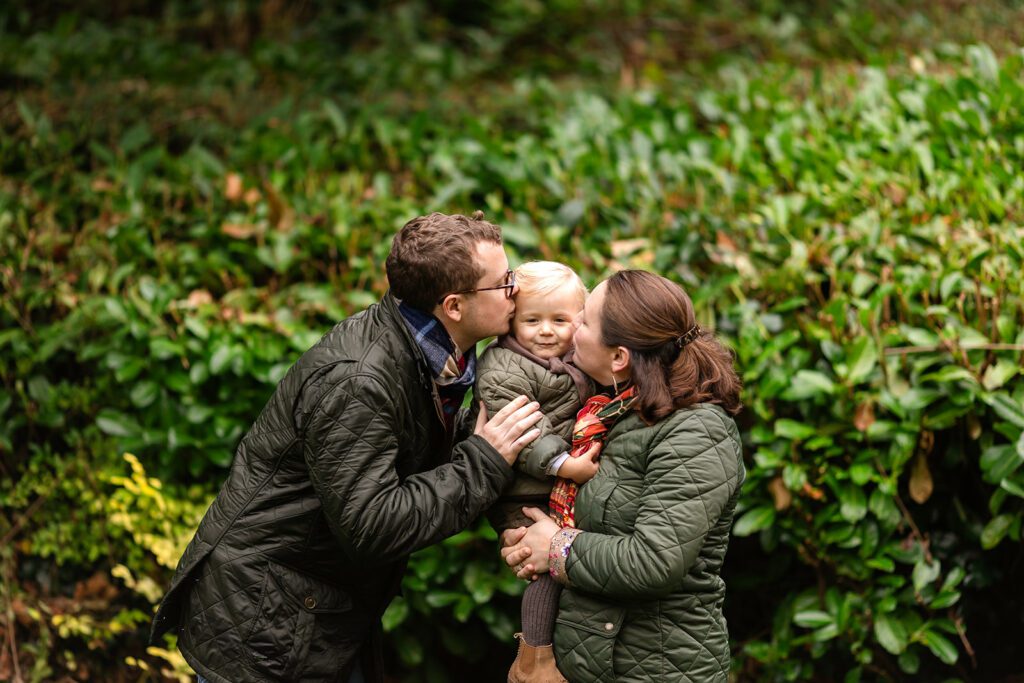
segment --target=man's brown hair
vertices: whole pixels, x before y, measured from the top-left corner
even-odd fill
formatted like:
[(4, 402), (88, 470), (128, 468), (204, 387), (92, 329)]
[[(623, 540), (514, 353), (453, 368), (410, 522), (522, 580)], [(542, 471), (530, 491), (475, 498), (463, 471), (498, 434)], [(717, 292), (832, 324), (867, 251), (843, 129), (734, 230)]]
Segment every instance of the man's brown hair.
[(606, 346), (627, 348), (631, 353), (631, 377), (637, 388), (637, 410), (647, 423), (653, 424), (678, 409), (704, 402), (718, 404), (730, 414), (737, 414), (741, 407), (740, 399), (741, 381), (734, 370), (732, 353), (707, 331), (694, 329), (696, 320), (691, 300), (681, 287), (663, 277), (639, 270), (623, 270), (608, 279), (601, 317), (602, 341)]
[(411, 219), (395, 237), (385, 266), (392, 293), (405, 303), (425, 312), (431, 312), (442, 297), (450, 293), (474, 289), (483, 275), (476, 262), (477, 244), (485, 241), (501, 245), (501, 228), (485, 220), (483, 211), (477, 211), (470, 217), (458, 214), (450, 215), (437, 212)]

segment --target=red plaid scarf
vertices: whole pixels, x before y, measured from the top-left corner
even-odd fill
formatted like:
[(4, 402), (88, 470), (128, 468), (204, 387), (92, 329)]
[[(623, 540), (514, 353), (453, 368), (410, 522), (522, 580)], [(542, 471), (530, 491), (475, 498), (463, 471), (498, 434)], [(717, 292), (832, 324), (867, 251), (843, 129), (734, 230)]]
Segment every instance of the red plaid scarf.
[[(578, 413), (573, 433), (570, 457), (591, 457), (596, 460), (599, 456), (607, 433), (621, 417), (631, 409), (636, 399), (636, 386), (631, 386), (613, 399), (604, 394), (598, 394), (588, 399)], [(574, 510), (576, 497), (579, 485), (569, 479), (558, 477), (550, 495), (549, 506), (552, 518), (562, 527), (575, 528)]]

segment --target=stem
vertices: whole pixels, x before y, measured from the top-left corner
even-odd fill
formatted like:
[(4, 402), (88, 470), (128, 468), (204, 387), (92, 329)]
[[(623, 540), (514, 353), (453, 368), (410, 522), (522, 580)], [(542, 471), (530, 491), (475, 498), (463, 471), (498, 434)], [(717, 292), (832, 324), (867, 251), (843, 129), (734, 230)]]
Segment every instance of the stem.
[(976, 669), (977, 667), (976, 655), (974, 650), (967, 638), (965, 630), (963, 626), (963, 621), (961, 616), (957, 614), (951, 609), (949, 614), (955, 626), (963, 646), (971, 660), (972, 668)]
[[(904, 355), (918, 353), (927, 353), (941, 351), (953, 352), (947, 345), (941, 344), (942, 345), (920, 346), (890, 347), (883, 350), (886, 355)], [(1007, 351), (1024, 351), (1024, 345), (1020, 344), (1002, 343), (967, 343), (958, 346), (958, 348), (965, 351), (974, 350)]]

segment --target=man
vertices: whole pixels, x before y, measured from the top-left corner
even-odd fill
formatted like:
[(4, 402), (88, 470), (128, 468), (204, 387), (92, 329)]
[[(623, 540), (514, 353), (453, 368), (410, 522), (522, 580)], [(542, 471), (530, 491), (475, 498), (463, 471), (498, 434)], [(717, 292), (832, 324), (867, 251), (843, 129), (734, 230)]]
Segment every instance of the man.
[(462, 530), (495, 500), (512, 477), (511, 464), (520, 449), (536, 437), (537, 407), (522, 396), (488, 421), (483, 414), (468, 439), (456, 440), (456, 415), (475, 373), (475, 343), (508, 331), (516, 285), (501, 243), (500, 229), (477, 214), (471, 218), (436, 213), (409, 221), (395, 238), (386, 264), (391, 290), (380, 302), (338, 324), (291, 368), (237, 449), (229, 476), (186, 550), (154, 621), (153, 640), (174, 627), (181, 652), (200, 676), (214, 683), (250, 681), (381, 681), (379, 618), (397, 591), (410, 553)]

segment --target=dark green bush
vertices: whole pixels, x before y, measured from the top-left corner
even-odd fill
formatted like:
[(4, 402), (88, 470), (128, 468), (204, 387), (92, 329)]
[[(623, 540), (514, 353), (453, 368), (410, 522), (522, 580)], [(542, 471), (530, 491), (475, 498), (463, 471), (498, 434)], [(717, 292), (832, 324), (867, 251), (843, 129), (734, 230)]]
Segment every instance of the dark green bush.
[[(148, 614), (230, 462), (233, 447), (289, 365), (336, 321), (376, 300), (387, 288), (382, 267), (393, 231), (419, 212), (484, 209), (503, 226), (512, 258), (555, 257), (576, 266), (591, 284), (621, 265), (655, 269), (687, 286), (704, 321), (733, 346), (746, 387), (743, 421), (749, 476), (726, 569), (736, 674), (742, 680), (992, 680), (1015, 670), (1008, 655), (1019, 632), (1024, 441), (1021, 182), (1024, 102), (1019, 54), (999, 60), (987, 46), (947, 46), (904, 60), (897, 49), (935, 30), (923, 8), (884, 23), (868, 11), (836, 10), (848, 28), (831, 37), (821, 9), (725, 6), (723, 15), (669, 2), (630, 10), (599, 3), (520, 4), (488, 18), (410, 3), (280, 16), (275, 36), (249, 3), (211, 15), (179, 1), (156, 22), (144, 15), (1, 12), (4, 82), (18, 85), (0, 108), (0, 524), (5, 634), (14, 628), (25, 678), (108, 678), (131, 667), (184, 678), (188, 669), (171, 648), (145, 651)], [(485, 523), (414, 556), (402, 597), (384, 615), (395, 666), (412, 679), (443, 680), (470, 670), (499, 677), (511, 654), (520, 584), (500, 567), (493, 534)], [(694, 56), (727, 68), (702, 71), (666, 44), (684, 8), (702, 28), (732, 15), (735, 35), (752, 41), (737, 61), (714, 56), (715, 45), (694, 44)], [(567, 38), (586, 11), (597, 30), (648, 41), (645, 56)], [(893, 64), (887, 69), (828, 62), (835, 55)], [(577, 64), (590, 81), (542, 77)], [(359, 37), (350, 52), (324, 43), (327, 35)], [(214, 38), (219, 21), (249, 33)], [(505, 65), (515, 80), (485, 88)], [(449, 41), (422, 42), (431, 29)]]

